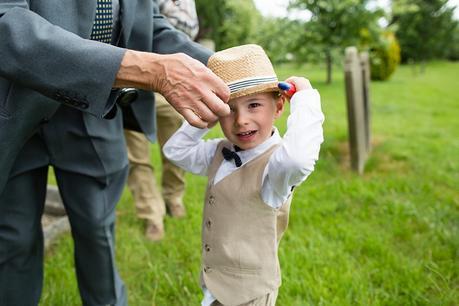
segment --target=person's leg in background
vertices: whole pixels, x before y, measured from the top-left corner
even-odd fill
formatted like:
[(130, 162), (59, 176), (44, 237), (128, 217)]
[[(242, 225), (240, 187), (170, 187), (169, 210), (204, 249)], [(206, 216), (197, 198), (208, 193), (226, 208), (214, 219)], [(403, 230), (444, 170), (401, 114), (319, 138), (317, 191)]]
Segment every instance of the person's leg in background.
[(163, 220), (165, 213), (165, 205), (157, 186), (153, 166), (152, 168), (150, 157), (150, 143), (144, 134), (125, 129), (125, 135), (128, 153), (129, 167), (128, 186), (133, 196), (136, 208), (138, 218), (145, 220), (146, 225), (145, 234), (148, 239), (154, 241), (161, 240), (164, 235), (164, 227)]
[(185, 216), (186, 212), (183, 202), (183, 198), (185, 190), (185, 171), (171, 163), (170, 161), (165, 158), (162, 152), (162, 148), (165, 143), (180, 127), (183, 122), (183, 118), (160, 94), (155, 94), (157, 121), (158, 128), (157, 133), (158, 141), (161, 149), (162, 167), (162, 195), (168, 211), (171, 216), (179, 218)]
[(115, 263), (115, 208), (120, 199), (125, 183), (128, 171), (127, 167), (112, 174), (99, 178), (55, 168), (55, 174), (61, 196), (70, 222), (74, 245), (75, 268), (82, 302), (84, 306), (110, 305), (123, 306), (127, 305), (127, 299), (125, 287), (117, 271)]
[[(162, 164), (162, 193), (159, 191), (150, 157), (150, 144), (146, 137), (141, 133), (129, 130), (125, 130), (125, 135), (128, 152), (128, 156), (130, 167), (128, 179), (128, 186), (133, 196), (138, 217), (146, 221), (146, 229), (145, 234), (148, 239), (154, 241), (161, 240), (164, 236), (164, 216), (166, 212), (166, 205), (168, 211), (171, 216), (179, 218), (185, 216), (186, 212), (183, 202), (183, 197), (185, 189), (185, 172), (168, 161), (161, 152)], [(158, 141), (161, 148), (171, 135), (181, 126), (183, 119), (161, 95), (156, 94), (157, 131)]]

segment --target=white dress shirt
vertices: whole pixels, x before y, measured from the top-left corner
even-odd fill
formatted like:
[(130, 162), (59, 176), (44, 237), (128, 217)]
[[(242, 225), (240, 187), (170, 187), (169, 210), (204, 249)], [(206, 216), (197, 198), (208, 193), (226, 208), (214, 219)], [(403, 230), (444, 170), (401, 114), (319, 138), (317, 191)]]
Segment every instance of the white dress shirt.
[[(312, 171), (319, 156), (320, 145), (323, 141), (323, 133), (322, 124), (325, 119), (321, 109), (320, 96), (317, 90), (313, 89), (299, 91), (294, 94), (290, 102), (290, 114), (287, 121), (287, 131), (282, 139), (278, 131), (274, 126), (272, 136), (259, 145), (251, 149), (237, 152), (243, 165), (264, 152), (275, 144), (279, 144), (271, 156), (263, 174), (262, 187), (262, 199), (268, 205), (274, 208), (279, 208), (291, 194), (293, 187), (303, 182)], [(163, 148), (164, 155), (176, 165), (192, 173), (205, 176), (215, 155), (221, 153), (215, 151), (221, 139), (202, 140), (209, 130), (196, 128), (190, 125), (185, 121), (182, 126), (167, 142)], [(214, 180), (214, 184), (238, 169), (233, 160), (228, 161), (224, 159), (218, 169)], [(201, 303), (202, 306), (210, 306), (216, 299), (206, 287), (203, 288), (204, 297)]]
[[(320, 145), (323, 141), (323, 133), (322, 124), (324, 120), (324, 116), (321, 110), (319, 91), (313, 89), (296, 92), (290, 102), (290, 113), (287, 123), (287, 131), (282, 139), (278, 131), (274, 126), (274, 132), (272, 136), (256, 147), (251, 149), (237, 152), (243, 164), (248, 162), (276, 144), (281, 144), (273, 153), (264, 171), (262, 185), (262, 197), (265, 203), (274, 208), (279, 208), (286, 200), (290, 194), (293, 186), (296, 186), (306, 179), (309, 174), (314, 170), (314, 166), (319, 156)], [(222, 154), (219, 152), (215, 152), (218, 144), (222, 139), (203, 140), (204, 135), (210, 130), (196, 128), (185, 122), (179, 130), (168, 140), (163, 149), (165, 156), (176, 165), (192, 173), (205, 176), (215, 154)], [(214, 184), (238, 169), (233, 161), (224, 160), (217, 171)]]

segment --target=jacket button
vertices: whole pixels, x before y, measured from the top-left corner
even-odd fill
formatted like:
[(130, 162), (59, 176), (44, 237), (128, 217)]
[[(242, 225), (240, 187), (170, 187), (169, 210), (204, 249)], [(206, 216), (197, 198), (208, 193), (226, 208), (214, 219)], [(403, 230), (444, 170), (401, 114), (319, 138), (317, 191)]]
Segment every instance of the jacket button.
[(40, 124), (45, 124), (49, 122), (49, 119), (47, 117), (43, 118), (40, 122)]
[(209, 273), (211, 270), (211, 268), (207, 266), (205, 267), (203, 268), (205, 269), (203, 269), (205, 273)]
[(208, 253), (210, 250), (210, 246), (207, 244), (205, 244), (204, 248)]
[(206, 226), (209, 230), (210, 229), (212, 224), (211, 220), (207, 220), (206, 222)]

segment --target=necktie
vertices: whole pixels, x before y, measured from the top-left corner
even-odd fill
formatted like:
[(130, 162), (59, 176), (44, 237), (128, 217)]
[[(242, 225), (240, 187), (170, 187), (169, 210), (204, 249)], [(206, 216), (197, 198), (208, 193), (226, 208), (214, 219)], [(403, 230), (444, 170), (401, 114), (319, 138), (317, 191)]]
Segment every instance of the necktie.
[(242, 164), (242, 162), (238, 154), (235, 152), (225, 147), (222, 149), (222, 153), (225, 160), (230, 161), (231, 161), (233, 158), (236, 166), (236, 167), (240, 167)]
[(97, 3), (96, 14), (92, 32), (91, 35), (91, 40), (94, 40), (106, 43), (111, 43), (112, 35), (113, 22), (112, 9), (112, 4), (111, 0), (98, 0)]

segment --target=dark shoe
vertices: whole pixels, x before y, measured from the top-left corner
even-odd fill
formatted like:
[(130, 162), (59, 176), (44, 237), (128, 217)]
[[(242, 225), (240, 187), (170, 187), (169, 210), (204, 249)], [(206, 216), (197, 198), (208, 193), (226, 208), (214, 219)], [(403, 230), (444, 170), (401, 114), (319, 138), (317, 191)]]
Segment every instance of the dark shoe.
[(148, 240), (153, 241), (159, 241), (163, 239), (165, 234), (164, 230), (164, 226), (162, 222), (159, 224), (155, 223), (151, 221), (148, 221), (146, 227), (145, 232), (145, 236)]

